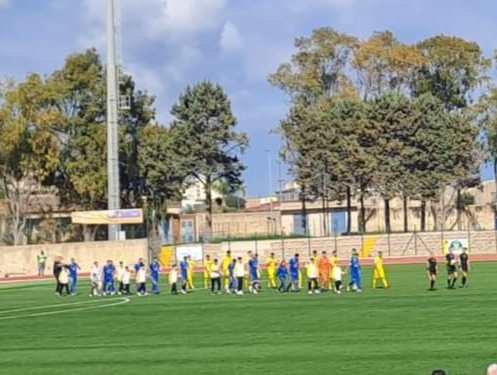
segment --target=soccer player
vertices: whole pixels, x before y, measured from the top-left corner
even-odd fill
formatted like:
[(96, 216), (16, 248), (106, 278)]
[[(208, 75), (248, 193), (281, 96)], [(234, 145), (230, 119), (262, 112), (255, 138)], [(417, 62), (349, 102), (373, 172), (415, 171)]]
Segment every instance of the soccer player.
[(156, 295), (160, 293), (159, 286), (159, 275), (161, 267), (159, 262), (157, 258), (155, 257), (152, 262), (149, 266), (150, 272), (150, 276), (152, 283), (152, 293)]
[(214, 259), (210, 268), (211, 291), (211, 295), (217, 294), (221, 294), (221, 280), (220, 267), (217, 259)]
[(211, 271), (210, 269), (213, 263), (211, 259), (209, 254), (208, 253), (205, 257), (204, 264), (204, 288), (207, 289), (208, 289), (210, 284), (211, 274), (210, 276)]
[[(116, 270), (116, 280), (117, 280), (119, 284), (118, 291), (118, 295), (122, 295), (124, 291), (124, 282), (123, 280), (125, 271), (126, 273), (126, 267), (124, 266), (123, 261), (120, 261), (118, 266)], [(129, 269), (128, 267), (128, 271), (129, 273)]]
[(76, 262), (74, 258), (71, 258), (71, 262), (68, 266), (69, 274), (69, 291), (71, 296), (75, 296), (76, 295), (77, 281), (77, 273), (80, 268), (78, 264)]
[(236, 291), (237, 281), (235, 275), (235, 268), (237, 263), (237, 259), (234, 258), (228, 267), (229, 281), (228, 289), (225, 291), (229, 294), (232, 292)]
[(138, 272), (143, 265), (144, 267), (144, 260), (143, 258), (139, 258), (137, 263), (134, 266), (134, 274), (136, 287), (137, 293), (138, 291), (138, 283), (136, 279)]
[(249, 261), (248, 260), (249, 274), (250, 280), (249, 291), (255, 294), (257, 294), (259, 290), (260, 283), (259, 276), (259, 272), (258, 255), (256, 254), (254, 255), (251, 251), (250, 253), (251, 257)]
[(383, 254), (380, 250), (374, 260), (374, 264), (373, 277), (372, 288), (376, 290), (378, 280), (380, 280), (383, 286), (386, 290), (389, 286), (388, 281), (387, 282), (385, 271), (383, 263)]
[(318, 280), (318, 268), (316, 262), (316, 258), (312, 257), (311, 257), (309, 263), (307, 267), (308, 289), (308, 294), (319, 293), (317, 278)]
[(446, 261), (447, 272), (448, 276), (447, 277), (447, 285), (448, 289), (454, 289), (455, 285), (457, 281), (457, 270), (456, 263), (457, 263), (455, 255), (452, 249), (449, 249), (449, 253), (447, 254), (445, 259)]
[(56, 296), (60, 296), (60, 284), (59, 277), (63, 267), (62, 258), (60, 257), (56, 257), (53, 264), (53, 273), (56, 283), (56, 290), (55, 292)]
[(171, 286), (171, 293), (172, 295), (176, 295), (178, 294), (177, 289), (177, 284), (179, 271), (177, 265), (178, 264), (173, 264), (169, 276), (169, 283)]
[(138, 296), (145, 296), (147, 295), (146, 288), (146, 284), (147, 274), (145, 266), (144, 265), (139, 268), (136, 278), (136, 279), (138, 286)]
[(430, 281), (430, 285), (429, 290), (432, 291), (436, 290), (435, 287), (435, 283), (437, 279), (437, 273), (438, 269), (437, 262), (436, 258), (432, 255), (428, 260), (426, 270), (427, 270), (428, 280)]
[(224, 279), (224, 287), (226, 292), (229, 293), (230, 289), (229, 267), (232, 262), (231, 251), (227, 250), (226, 255), (222, 258), (221, 265), (221, 269)]
[(320, 282), (322, 291), (331, 289), (330, 288), (330, 276), (331, 266), (330, 261), (327, 255), (326, 251), (323, 251), (321, 257), (319, 258), (318, 265)]
[(101, 296), (102, 284), (101, 272), (98, 261), (95, 261), (91, 269), (90, 275), (91, 285), (91, 290), (90, 297), (97, 296)]
[(105, 265), (103, 269), (104, 279), (104, 285), (103, 290), (104, 294), (110, 295), (114, 295), (115, 293), (114, 279), (115, 275), (115, 267), (113, 264), (112, 260), (108, 260), (106, 265)]
[(67, 296), (70, 296), (69, 285), (69, 273), (68, 266), (64, 265), (63, 265), (59, 274), (59, 290), (58, 294), (60, 297), (65, 289)]
[(196, 265), (196, 262), (190, 257), (192, 256), (188, 256), (188, 289), (194, 290), (195, 289), (194, 282), (194, 273)]
[[(330, 259), (331, 271), (331, 276), (333, 273), (333, 269), (335, 265), (339, 264), (339, 259), (337, 255), (337, 251), (335, 250), (333, 251), (332, 251)], [(332, 278), (333, 280), (333, 277)]]
[(344, 273), (339, 263), (337, 261), (334, 266), (332, 270), (332, 277), (334, 285), (333, 284), (333, 289), (334, 293), (339, 294), (341, 294), (342, 284), (342, 277)]
[(290, 282), (287, 286), (286, 284), (288, 276), (289, 273), (284, 260), (279, 264), (279, 266), (277, 270), (277, 276), (279, 281), (279, 285), (277, 291), (281, 293), (282, 292), (286, 292), (288, 293), (291, 287), (291, 283)]
[(300, 292), (299, 279), (301, 279), (299, 273), (300, 275), (299, 264), (299, 255), (297, 252), (291, 260), (290, 258), (289, 265), (289, 270), (291, 281), (291, 285), (293, 285), (293, 290), (296, 292)]
[(122, 274), (122, 287), (121, 294), (130, 295), (130, 290), (131, 274), (130, 270), (128, 266), (126, 266)]
[(469, 256), (467, 252), (467, 248), (463, 248), (462, 252), (459, 257), (460, 269), (462, 276), (462, 283), (460, 287), (462, 288), (466, 287), (467, 279), (470, 268)]
[(182, 295), (187, 293), (188, 283), (188, 258), (186, 255), (183, 260), (183, 261), (180, 262), (180, 276), (182, 280), (182, 284), (181, 291)]
[(352, 249), (352, 254), (349, 265), (350, 281), (347, 290), (350, 291), (350, 290), (360, 292), (362, 291), (361, 278), (361, 269), (359, 261), (359, 255), (356, 249)]
[(245, 274), (245, 268), (242, 257), (238, 257), (237, 260), (235, 267), (234, 272), (237, 282), (237, 292), (235, 292), (239, 295), (243, 295), (243, 289)]
[(276, 283), (277, 261), (274, 253), (271, 253), (269, 258), (267, 260), (267, 266), (268, 284), (268, 288), (275, 289), (276, 289), (277, 285)]

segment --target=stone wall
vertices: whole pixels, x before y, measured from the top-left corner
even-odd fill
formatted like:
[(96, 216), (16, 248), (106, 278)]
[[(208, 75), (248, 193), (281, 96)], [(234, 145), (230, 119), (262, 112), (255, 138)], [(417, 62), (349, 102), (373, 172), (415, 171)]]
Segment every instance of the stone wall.
[(74, 257), (82, 268), (82, 272), (89, 272), (93, 261), (99, 261), (102, 265), (107, 259), (111, 259), (117, 262), (122, 261), (129, 265), (134, 264), (139, 257), (148, 258), (148, 249), (147, 240), (127, 240), (129, 241), (69, 243), (59, 244), (7, 247), (0, 247), (0, 276), (11, 275), (33, 275), (37, 274), (37, 256), (42, 250), (48, 256), (46, 274), (51, 274), (51, 270), (52, 264), (56, 256), (62, 256), (65, 262), (69, 262), (70, 258)]

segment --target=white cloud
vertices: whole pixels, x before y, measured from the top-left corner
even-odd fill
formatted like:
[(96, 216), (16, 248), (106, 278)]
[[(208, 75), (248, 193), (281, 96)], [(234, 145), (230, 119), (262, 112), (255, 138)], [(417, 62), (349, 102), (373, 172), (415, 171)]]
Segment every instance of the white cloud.
[(0, 9), (6, 8), (10, 6), (11, 4), (11, 0), (0, 0)]
[(188, 80), (188, 74), (192, 68), (196, 66), (198, 62), (202, 59), (202, 52), (199, 48), (187, 45), (183, 45), (182, 47), (178, 49), (174, 55), (174, 58), (166, 64), (164, 68), (164, 72), (166, 76), (168, 82), (175, 84), (183, 83)]
[(159, 2), (161, 6), (160, 12), (153, 18), (146, 23), (148, 26), (147, 30), (150, 37), (162, 38), (175, 41), (180, 40), (180, 41), (199, 34), (217, 29), (222, 23), (222, 14), (228, 3), (228, 0), (154, 0), (150, 2)]
[(227, 21), (224, 26), (221, 34), (220, 45), (222, 50), (229, 52), (236, 51), (241, 49), (243, 45), (243, 40), (239, 31), (237, 27), (231, 21)]

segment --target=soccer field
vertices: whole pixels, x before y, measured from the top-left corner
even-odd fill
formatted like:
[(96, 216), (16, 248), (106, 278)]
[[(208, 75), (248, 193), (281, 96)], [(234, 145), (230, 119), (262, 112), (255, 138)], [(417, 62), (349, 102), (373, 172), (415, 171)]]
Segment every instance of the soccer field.
[(364, 293), (345, 293), (339, 296), (328, 293), (310, 296), (305, 293), (280, 295), (266, 289), (261, 294), (240, 296), (231, 295), (211, 296), (204, 290), (198, 290), (186, 296), (170, 296), (164, 283), (161, 296), (133, 297), (128, 299), (120, 297), (88, 298), (88, 284), (81, 283), (78, 297), (55, 298), (51, 283), (0, 288), (0, 374), (16, 375), (161, 374), (189, 375), (212, 374), (396, 374), (429, 375), (434, 368), (443, 368), (451, 375), (483, 374), (487, 364), (497, 361), (497, 292), (496, 263), (474, 264), (468, 289), (446, 290), (445, 272), (440, 272), (437, 292), (428, 292), (424, 266), (389, 266), (387, 272), (392, 286), (390, 290), (371, 290), (369, 286), (371, 272), (367, 267), (364, 271)]

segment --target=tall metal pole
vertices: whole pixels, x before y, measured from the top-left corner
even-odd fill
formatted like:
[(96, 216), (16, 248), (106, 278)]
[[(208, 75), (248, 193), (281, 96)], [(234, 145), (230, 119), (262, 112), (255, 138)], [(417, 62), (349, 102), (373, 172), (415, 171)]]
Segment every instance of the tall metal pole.
[[(107, 162), (108, 184), (108, 210), (116, 210), (120, 209), (119, 165), (118, 154), (118, 89), (117, 76), (118, 72), (117, 67), (116, 29), (116, 13), (115, 0), (107, 0)], [(109, 225), (109, 240), (113, 242), (119, 238), (120, 225)]]
[(279, 193), (280, 211), (283, 200), (283, 184), (284, 180), (282, 176), (282, 160), (280, 159), (278, 159), (278, 172), (279, 180), (278, 178)]
[(269, 191), (270, 209), (271, 213), (273, 211), (272, 192), (273, 194), (272, 181), (272, 172), (271, 153), (269, 149), (266, 149), (266, 151), (268, 155), (268, 165)]

